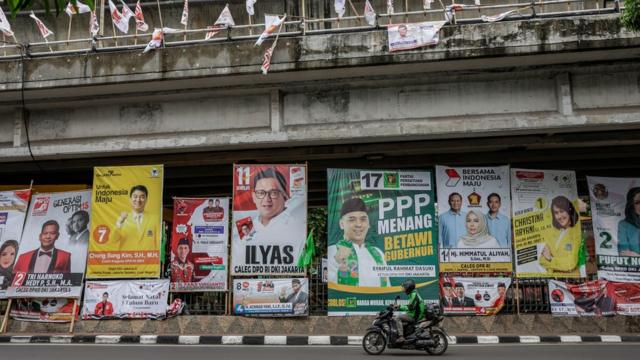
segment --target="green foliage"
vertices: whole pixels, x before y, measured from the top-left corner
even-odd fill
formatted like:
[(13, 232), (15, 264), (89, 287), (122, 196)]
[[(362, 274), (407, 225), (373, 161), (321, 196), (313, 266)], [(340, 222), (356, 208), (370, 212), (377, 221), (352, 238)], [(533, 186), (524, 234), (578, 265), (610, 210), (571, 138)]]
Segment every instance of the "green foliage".
[(625, 0), (624, 5), (625, 7), (622, 14), (621, 19), (622, 24), (628, 29), (635, 32), (640, 32), (640, 0)]
[(315, 253), (318, 258), (326, 256), (327, 246), (327, 210), (326, 206), (321, 208), (315, 208), (309, 209), (308, 216), (308, 221), (309, 231), (313, 231), (314, 236), (315, 248)]
[[(56, 16), (63, 12), (68, 2), (71, 2), (75, 7), (76, 3), (76, 0), (5, 0), (8, 4), (10, 11), (14, 18), (18, 11), (22, 11), (34, 9), (44, 9), (48, 15), (51, 11), (52, 3), (55, 9)], [(91, 9), (95, 9), (94, 0), (82, 0), (82, 3), (88, 5)]]

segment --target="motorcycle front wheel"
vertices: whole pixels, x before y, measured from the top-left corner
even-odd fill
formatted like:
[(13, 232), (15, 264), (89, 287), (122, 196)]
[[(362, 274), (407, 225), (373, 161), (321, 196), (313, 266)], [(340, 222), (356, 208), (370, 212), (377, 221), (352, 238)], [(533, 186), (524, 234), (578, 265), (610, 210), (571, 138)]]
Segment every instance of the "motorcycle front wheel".
[(364, 349), (367, 354), (372, 355), (379, 355), (385, 350), (387, 343), (386, 337), (382, 333), (378, 331), (369, 331), (364, 335), (362, 343)]
[(433, 355), (439, 356), (445, 353), (448, 347), (448, 341), (446, 335), (442, 332), (438, 330), (434, 330), (431, 334), (432, 340), (434, 341), (434, 345), (427, 347), (426, 350), (428, 354)]

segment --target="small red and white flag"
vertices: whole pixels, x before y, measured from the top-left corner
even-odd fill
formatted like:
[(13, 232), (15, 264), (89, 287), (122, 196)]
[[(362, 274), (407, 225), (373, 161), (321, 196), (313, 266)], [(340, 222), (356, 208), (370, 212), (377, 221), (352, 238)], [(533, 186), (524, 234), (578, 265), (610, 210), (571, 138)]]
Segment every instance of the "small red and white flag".
[(424, 10), (428, 10), (431, 9), (431, 4), (435, 1), (433, 0), (423, 0), (423, 8)]
[(283, 24), (286, 18), (286, 14), (281, 18), (277, 16), (265, 15), (265, 29), (256, 42), (254, 46), (259, 46), (272, 34)]
[(394, 4), (393, 0), (387, 0), (387, 14), (394, 14)]
[(136, 26), (137, 30), (142, 31), (144, 32), (148, 30), (148, 24), (146, 24), (142, 10), (141, 5), (139, 0), (138, 0), (136, 4), (134, 16), (136, 22)]
[(188, 0), (184, 0), (183, 10), (180, 23), (185, 26), (187, 26), (188, 22), (189, 15)]
[(14, 34), (11, 28), (11, 26), (6, 17), (2, 9), (0, 7), (0, 31), (7, 36), (14, 36)]
[(269, 70), (272, 56), (273, 55), (274, 47), (270, 47), (265, 51), (262, 64), (261, 69), (260, 69), (263, 75), (267, 75), (268, 71)]
[(33, 12), (31, 12), (30, 17), (35, 20), (37, 27), (41, 34), (45, 39), (49, 36), (55, 33), (49, 30), (41, 20), (37, 18)]
[(446, 22), (451, 22), (454, 18), (455, 14), (457, 11), (461, 11), (462, 9), (467, 8), (467, 5), (461, 4), (452, 4), (445, 7), (445, 18)]
[(520, 9), (512, 9), (514, 10), (507, 11), (494, 16), (488, 16), (482, 15), (480, 19), (484, 22), (495, 22), (500, 21), (517, 12)]
[(375, 24), (376, 18), (376, 14), (374, 9), (369, 0), (366, 0), (365, 4), (364, 13), (365, 18), (367, 22), (370, 26), (374, 26)]
[[(85, 4), (84, 4), (77, 0), (76, 2), (76, 6), (75, 8), (71, 2), (69, 2), (66, 7), (65, 10), (66, 14), (71, 17), (72, 15), (86, 13), (91, 12), (91, 10), (89, 6)], [(77, 11), (76, 9), (77, 6)]]
[(91, 12), (90, 25), (90, 33), (92, 36), (96, 36), (99, 32), (100, 28), (95, 10)]
[(123, 18), (125, 18), (128, 25), (130, 18), (134, 17), (134, 12), (132, 11), (131, 10), (123, 0), (121, 0), (122, 7), (122, 11), (121, 13)]
[(214, 25), (212, 26), (207, 26), (206, 29), (209, 30), (205, 35), (205, 40), (211, 39), (221, 31), (225, 29), (225, 27), (221, 25)]
[(128, 32), (128, 22), (129, 18), (124, 18), (123, 13), (119, 12), (112, 0), (109, 0), (109, 6), (112, 20), (115, 26), (123, 33), (127, 34)]
[(161, 47), (164, 40), (164, 34), (169, 33), (176, 33), (181, 31), (176, 29), (165, 27), (161, 29), (155, 28), (152, 34), (152, 39), (145, 48), (143, 52), (144, 53), (157, 48)]
[(254, 4), (255, 4), (257, 0), (246, 0), (246, 10), (248, 14), (248, 15), (253, 16), (255, 13), (254, 8)]
[(338, 16), (338, 19), (340, 19), (344, 16), (346, 9), (345, 4), (346, 6), (346, 0), (335, 0), (334, 3), (334, 9)]

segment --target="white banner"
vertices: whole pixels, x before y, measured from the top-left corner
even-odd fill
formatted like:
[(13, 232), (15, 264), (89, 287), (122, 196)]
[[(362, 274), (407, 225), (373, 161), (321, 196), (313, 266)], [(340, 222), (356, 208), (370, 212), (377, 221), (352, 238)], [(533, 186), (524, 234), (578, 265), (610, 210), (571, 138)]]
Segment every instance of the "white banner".
[(33, 196), (21, 242), (19, 254), (13, 269), (14, 277), (7, 293), (8, 297), (54, 297), (77, 298), (81, 296), (83, 279), (86, 265), (91, 208), (91, 189), (80, 191), (40, 194)]
[(439, 221), (440, 255), (440, 269), (444, 272), (512, 272), (511, 249), (511, 212), (509, 170), (509, 166), (489, 167), (458, 167), (436, 166), (436, 177)]
[(149, 318), (160, 319), (166, 316), (169, 287), (169, 279), (162, 279), (158, 280), (132, 280), (110, 281), (86, 281), (82, 315), (82, 319), (98, 319)]
[(6, 291), (10, 284), (12, 279), (13, 270), (17, 256), (28, 206), (31, 190), (6, 191), (0, 192), (0, 299), (6, 298)]
[(413, 49), (426, 46), (435, 45), (439, 42), (438, 32), (445, 23), (444, 21), (439, 21), (437, 22), (432, 22), (410, 23), (394, 25), (389, 25), (387, 28), (389, 52), (392, 52)]
[(505, 303), (507, 291), (511, 283), (511, 278), (504, 277), (498, 278), (486, 278), (444, 277), (440, 285), (441, 300), (443, 309), (446, 314), (490, 315), (495, 315), (501, 310)]
[(640, 282), (640, 178), (632, 178), (587, 177), (590, 195), (593, 228), (598, 267), (598, 278), (622, 282)]
[(235, 279), (233, 285), (233, 307), (235, 315), (256, 316), (304, 316), (308, 315), (308, 281), (306, 278), (295, 278), (291, 279)]

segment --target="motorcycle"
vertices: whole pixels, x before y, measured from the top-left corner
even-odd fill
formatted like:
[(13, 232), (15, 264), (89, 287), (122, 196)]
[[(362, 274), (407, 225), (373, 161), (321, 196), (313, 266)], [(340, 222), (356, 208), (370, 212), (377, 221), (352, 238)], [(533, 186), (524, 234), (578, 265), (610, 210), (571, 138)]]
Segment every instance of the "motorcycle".
[(389, 304), (385, 310), (380, 311), (372, 326), (368, 328), (362, 343), (365, 352), (371, 355), (379, 355), (387, 348), (397, 348), (407, 350), (424, 350), (431, 355), (441, 355), (445, 353), (448, 347), (448, 336), (445, 330), (438, 325), (444, 320), (439, 307), (432, 305), (426, 306), (426, 319), (415, 324), (406, 324), (404, 327), (404, 334), (409, 334), (402, 343), (397, 343), (398, 335), (397, 325), (393, 317), (397, 304)]

